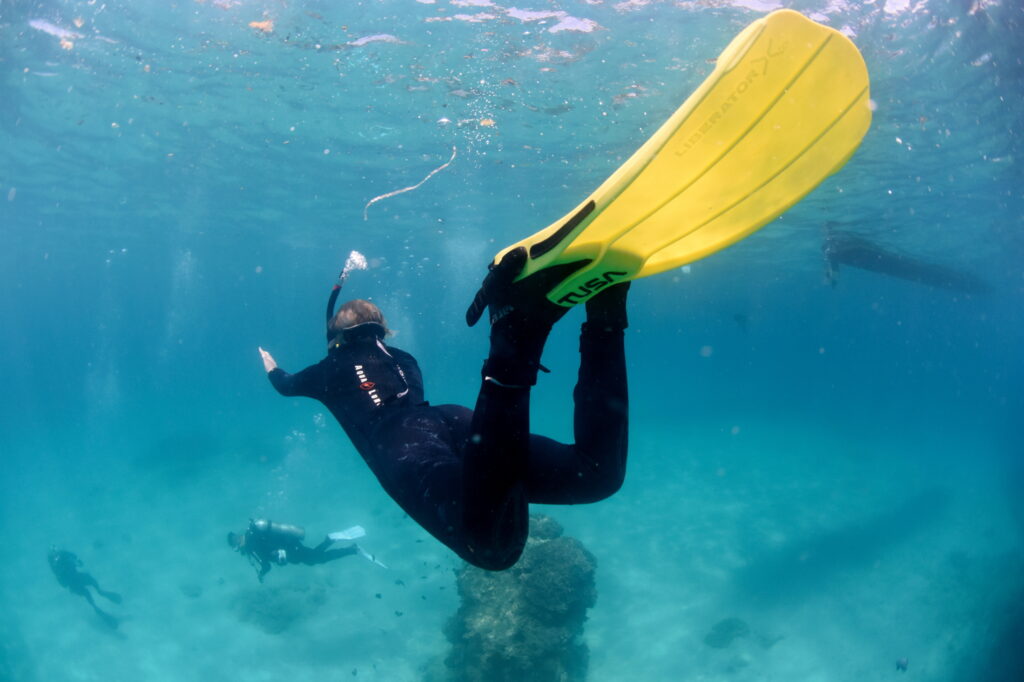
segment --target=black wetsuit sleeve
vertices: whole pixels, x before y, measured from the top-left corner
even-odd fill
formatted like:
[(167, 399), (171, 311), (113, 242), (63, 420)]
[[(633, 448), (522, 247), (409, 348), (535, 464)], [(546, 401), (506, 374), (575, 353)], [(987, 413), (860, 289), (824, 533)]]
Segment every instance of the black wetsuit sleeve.
[(275, 389), (282, 395), (291, 397), (296, 396), (310, 397), (316, 399), (322, 399), (325, 394), (325, 387), (324, 374), (320, 363), (309, 367), (296, 374), (291, 374), (277, 367), (268, 373), (268, 378)]

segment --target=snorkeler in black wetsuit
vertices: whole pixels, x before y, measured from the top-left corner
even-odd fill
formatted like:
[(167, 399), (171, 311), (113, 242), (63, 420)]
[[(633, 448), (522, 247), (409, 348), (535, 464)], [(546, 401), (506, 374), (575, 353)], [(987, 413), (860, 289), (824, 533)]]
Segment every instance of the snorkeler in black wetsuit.
[(119, 594), (102, 590), (97, 581), (89, 574), (79, 570), (83, 565), (76, 555), (68, 551), (51, 547), (48, 556), (48, 562), (60, 585), (66, 588), (74, 594), (84, 597), (97, 613), (109, 627), (114, 628), (118, 627), (118, 621), (115, 617), (99, 608), (96, 604), (88, 588), (93, 587), (98, 594), (116, 604), (121, 604), (122, 598)]
[(227, 543), (250, 560), (257, 572), (257, 577), (261, 583), (273, 564), (283, 565), (292, 564), (317, 565), (356, 554), (359, 550), (356, 545), (338, 549), (328, 549), (334, 541), (331, 537), (327, 537), (314, 548), (307, 547), (302, 542), (305, 534), (303, 529), (295, 525), (275, 523), (265, 519), (251, 520), (249, 526), (244, 534), (229, 532), (227, 536)]
[(568, 504), (595, 502), (614, 494), (624, 482), (627, 448), (627, 389), (624, 347), (628, 283), (612, 286), (588, 300), (580, 340), (581, 363), (575, 392), (575, 444), (567, 445), (529, 432), (529, 398), (539, 370), (541, 353), (552, 326), (568, 309), (549, 302), (543, 294), (577, 265), (552, 267), (512, 284), (526, 259), (525, 249), (511, 251), (488, 275), (477, 301), (489, 305), (491, 316), (490, 352), (482, 370), (483, 379), (475, 410), (455, 405), (429, 405), (424, 399), (423, 380), (414, 356), (384, 343), (388, 331), (379, 308), (363, 300), (350, 301), (332, 315), (340, 286), (336, 284), (328, 305), (328, 354), (323, 360), (293, 375), (281, 370), (268, 352), (260, 349), (270, 381), (282, 395), (317, 398), (331, 411), (386, 491), (416, 522), (470, 563), (489, 570), (502, 570), (516, 563), (527, 540), (529, 503)]

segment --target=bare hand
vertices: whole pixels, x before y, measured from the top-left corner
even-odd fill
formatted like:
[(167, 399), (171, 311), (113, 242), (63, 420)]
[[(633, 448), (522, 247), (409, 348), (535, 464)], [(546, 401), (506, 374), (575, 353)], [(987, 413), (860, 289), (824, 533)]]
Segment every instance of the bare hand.
[(277, 368), (277, 364), (272, 355), (261, 347), (258, 347), (263, 363), (266, 372), (268, 373)]

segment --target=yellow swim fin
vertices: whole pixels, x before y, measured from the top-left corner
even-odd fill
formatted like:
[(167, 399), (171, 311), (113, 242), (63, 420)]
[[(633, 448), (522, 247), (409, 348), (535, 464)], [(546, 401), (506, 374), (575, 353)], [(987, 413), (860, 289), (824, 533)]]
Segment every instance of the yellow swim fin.
[(591, 261), (552, 289), (547, 298), (566, 307), (581, 303), (608, 284), (655, 274), (698, 260), (743, 239), (791, 207), (850, 158), (870, 126), (869, 81), (865, 62), (854, 44), (842, 34), (790, 10), (779, 10), (753, 22), (734, 38), (719, 57), (714, 71), (651, 138), (574, 210), (545, 229), (498, 252), (495, 264), (511, 249), (525, 245), (530, 256), (518, 279), (556, 264)]

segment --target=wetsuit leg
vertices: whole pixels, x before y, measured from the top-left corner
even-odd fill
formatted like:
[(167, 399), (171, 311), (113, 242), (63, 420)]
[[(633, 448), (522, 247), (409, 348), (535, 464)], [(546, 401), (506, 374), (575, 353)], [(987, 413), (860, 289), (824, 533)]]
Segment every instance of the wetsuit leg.
[(481, 567), (499, 571), (515, 563), (524, 546), (528, 530), (528, 503), (571, 504), (594, 502), (612, 495), (621, 487), (625, 474), (628, 434), (628, 394), (624, 353), (624, 331), (620, 328), (608, 328), (587, 322), (583, 327), (580, 343), (581, 363), (574, 395), (575, 409), (574, 420), (575, 444), (567, 445), (542, 436), (529, 434), (529, 388), (507, 388), (484, 381), (473, 416), (470, 438), (465, 450), (463, 500), (465, 540), (471, 554), (463, 558)]
[[(73, 584), (69, 585), (69, 590), (75, 594), (83, 597), (94, 609), (97, 608), (92, 595), (88, 590), (89, 582), (81, 581)], [(87, 573), (85, 577), (89, 577)]]
[(122, 602), (122, 598), (120, 594), (103, 590), (94, 577), (87, 573), (80, 573), (80, 581), (82, 586), (92, 586), (97, 592), (97, 593), (115, 604), (119, 604)]
[(577, 445), (565, 445), (529, 433), (529, 386), (503, 386), (483, 380), (475, 411), (452, 405), (423, 407), (404, 411), (378, 424), (373, 439), (385, 457), (368, 460), (383, 487), (415, 521), (468, 562), (484, 569), (502, 570), (516, 563), (528, 535), (528, 502), (577, 503), (596, 501), (609, 495), (621, 485), (626, 455), (627, 399), (622, 325), (612, 327), (587, 323), (581, 336), (580, 378), (575, 392)]
[[(491, 300), (490, 350), (482, 372), (483, 380), (473, 414), (468, 437), (463, 450), (461, 492), (462, 541), (466, 550), (459, 554), (471, 563), (489, 570), (504, 570), (517, 561), (525, 545), (528, 529), (528, 503), (525, 484), (529, 446), (529, 404), (531, 387), (536, 384), (541, 355), (552, 326), (567, 310), (547, 301), (542, 294), (544, 287), (535, 289), (525, 283), (512, 284), (510, 278), (501, 294), (508, 297), (503, 305)], [(554, 272), (544, 272), (544, 277), (552, 276)]]
[(590, 503), (607, 498), (621, 487), (625, 474), (628, 444), (628, 399), (627, 378), (624, 354), (624, 331), (620, 328), (609, 328), (588, 322), (583, 325), (580, 340), (581, 363), (574, 395), (575, 406), (574, 423), (575, 445), (566, 445), (536, 434), (530, 438), (527, 482), (528, 498), (531, 503), (558, 504)]
[(620, 488), (625, 475), (628, 433), (628, 396), (624, 346), (624, 331), (628, 325), (626, 305), (630, 284), (626, 282), (608, 288), (586, 302), (587, 321), (582, 326), (580, 338), (581, 363), (574, 395), (574, 445), (564, 445), (538, 435), (531, 438), (528, 480), (530, 502), (556, 504), (572, 504), (594, 502), (610, 496)]
[(575, 395), (575, 445), (565, 445), (529, 433), (529, 399), (549, 326), (532, 327), (525, 322), (503, 328), (502, 322), (492, 325), (491, 352), (484, 370), (485, 377), (497, 377), (500, 381), (484, 380), (475, 408), (463, 462), (463, 531), (469, 554), (467, 560), (481, 567), (499, 571), (514, 564), (524, 548), (528, 529), (528, 502), (569, 503), (595, 502), (612, 494), (621, 486), (625, 469), (628, 421), (626, 376), (623, 337), (627, 325), (625, 305), (629, 287), (627, 283), (609, 288), (587, 302), (587, 320), (581, 334), (581, 364)]
[(321, 553), (321, 561), (318, 563), (324, 563), (356, 554), (358, 551), (355, 546), (350, 546), (350, 547), (327, 550)]
[(330, 538), (327, 538), (314, 548), (310, 548), (300, 545), (288, 551), (289, 563), (300, 563), (306, 565), (314, 565), (321, 564), (355, 554), (357, 551), (355, 546), (331, 550), (327, 549), (333, 542)]
[(108, 627), (117, 628), (120, 623), (115, 617), (99, 608), (88, 589), (88, 586), (98, 587), (95, 580), (88, 574), (80, 574), (85, 579), (68, 586), (73, 593), (84, 597), (97, 614), (105, 623)]
[(528, 504), (525, 482), (529, 444), (529, 386), (515, 387), (504, 386), (485, 380), (482, 385), (473, 414), (469, 438), (464, 450), (462, 497), (463, 538), (467, 553), (459, 553), (470, 563), (489, 570), (502, 570), (516, 563), (525, 545), (528, 529)]

